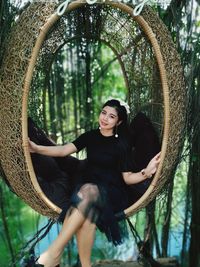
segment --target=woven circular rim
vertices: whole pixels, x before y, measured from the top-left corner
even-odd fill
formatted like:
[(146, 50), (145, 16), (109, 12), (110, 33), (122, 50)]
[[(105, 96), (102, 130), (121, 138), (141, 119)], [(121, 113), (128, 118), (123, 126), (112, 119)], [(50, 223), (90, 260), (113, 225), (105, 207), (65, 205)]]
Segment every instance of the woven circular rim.
[[(158, 65), (163, 92), (164, 106), (164, 127), (162, 143), (161, 156), (161, 161), (157, 171), (152, 182), (147, 190), (139, 200), (131, 206), (124, 211), (127, 216), (132, 214), (137, 211), (142, 204), (148, 197), (154, 189), (159, 179), (161, 172), (167, 147), (169, 133), (170, 121), (169, 96), (169, 91), (168, 87), (166, 71), (159, 45), (153, 32), (151, 28), (142, 16), (133, 17), (133, 9), (125, 4), (107, 1), (99, 4), (112, 6), (114, 8), (118, 8), (127, 13), (139, 24), (145, 33), (152, 45)], [(33, 167), (28, 146), (27, 108), (28, 106), (28, 96), (35, 66), (38, 55), (46, 36), (48, 32), (55, 23), (59, 20), (60, 16), (55, 13), (48, 18), (45, 24), (41, 27), (39, 35), (34, 46), (25, 77), (25, 80), (23, 90), (22, 115), (22, 132), (24, 153), (30, 178), (37, 192), (42, 199), (48, 206), (51, 209), (57, 213), (61, 213), (61, 209), (59, 208), (53, 203), (48, 199), (41, 189), (38, 183)], [(70, 3), (65, 13), (76, 9), (87, 3), (84, 1), (77, 1)]]

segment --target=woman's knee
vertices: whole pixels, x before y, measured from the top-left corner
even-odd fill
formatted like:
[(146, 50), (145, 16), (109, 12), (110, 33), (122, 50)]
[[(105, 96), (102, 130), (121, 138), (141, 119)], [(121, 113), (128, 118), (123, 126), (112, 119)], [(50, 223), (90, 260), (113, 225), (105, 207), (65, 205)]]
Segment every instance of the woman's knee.
[(88, 184), (83, 185), (80, 189), (78, 194), (80, 198), (81, 197), (84, 200), (91, 202), (97, 202), (99, 198), (99, 190), (97, 185), (90, 183), (86, 183)]

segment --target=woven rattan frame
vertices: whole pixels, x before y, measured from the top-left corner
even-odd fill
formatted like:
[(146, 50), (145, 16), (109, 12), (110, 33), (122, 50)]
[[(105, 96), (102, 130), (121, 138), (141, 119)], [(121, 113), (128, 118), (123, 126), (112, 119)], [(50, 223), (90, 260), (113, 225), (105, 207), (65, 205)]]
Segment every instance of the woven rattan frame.
[[(2, 75), (1, 84), (1, 106), (0, 121), (1, 131), (0, 135), (1, 143), (0, 151), (1, 155), (1, 163), (5, 173), (13, 189), (24, 201), (41, 214), (54, 218), (60, 213), (60, 209), (47, 198), (42, 191), (37, 181), (33, 168), (27, 143), (27, 114), (28, 96), (34, 70), (38, 55), (47, 33), (60, 17), (54, 12), (55, 8), (55, 4), (43, 3), (33, 3), (29, 7), (22, 15), (13, 30), (8, 41), (7, 49), (4, 58), (1, 71)], [(135, 204), (128, 208), (125, 212), (127, 216), (131, 215), (147, 205), (158, 193), (166, 182), (170, 173), (171, 168), (173, 167), (181, 146), (184, 127), (185, 115), (185, 86), (181, 67), (179, 57), (169, 34), (164, 24), (151, 9), (146, 7), (140, 16), (134, 17), (132, 14), (133, 8), (125, 4), (108, 1), (100, 4), (111, 6), (129, 14), (140, 26), (149, 40), (153, 48), (160, 72), (160, 79), (162, 84), (164, 103), (164, 125), (162, 145), (161, 162), (153, 181), (145, 193)], [(86, 3), (82, 1), (75, 1), (69, 4), (67, 12), (75, 9)], [(12, 97), (13, 106), (10, 108), (9, 102)], [(29, 41), (24, 39), (24, 35), (29, 36)], [(29, 24), (25, 23), (29, 17)]]

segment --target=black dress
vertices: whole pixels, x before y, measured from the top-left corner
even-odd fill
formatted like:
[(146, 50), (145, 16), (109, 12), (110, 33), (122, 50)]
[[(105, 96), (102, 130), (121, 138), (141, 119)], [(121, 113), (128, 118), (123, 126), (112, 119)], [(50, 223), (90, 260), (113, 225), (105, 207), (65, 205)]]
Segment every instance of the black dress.
[[(73, 207), (77, 207), (90, 221), (95, 223), (100, 230), (105, 233), (109, 241), (112, 241), (115, 245), (121, 243), (124, 235), (124, 225), (121, 225), (115, 215), (128, 207), (129, 203), (126, 192), (127, 186), (124, 181), (122, 176), (122, 172), (132, 171), (130, 159), (129, 146), (125, 139), (117, 138), (113, 135), (108, 137), (102, 135), (99, 129), (84, 133), (73, 142), (79, 152), (82, 149), (86, 148), (87, 156), (87, 162), (86, 167), (79, 178), (78, 184), (71, 198), (69, 205)], [(62, 218), (64, 213), (69, 212), (69, 206), (63, 208)]]

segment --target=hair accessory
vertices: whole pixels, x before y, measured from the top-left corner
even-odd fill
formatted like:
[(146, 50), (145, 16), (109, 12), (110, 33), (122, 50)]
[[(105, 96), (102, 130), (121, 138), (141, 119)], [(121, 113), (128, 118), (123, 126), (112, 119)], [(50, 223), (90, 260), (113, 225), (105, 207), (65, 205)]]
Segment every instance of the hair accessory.
[(113, 98), (111, 97), (107, 100), (115, 100), (119, 101), (120, 105), (120, 106), (124, 106), (128, 115), (130, 112), (130, 108), (128, 104), (122, 100), (117, 98)]

